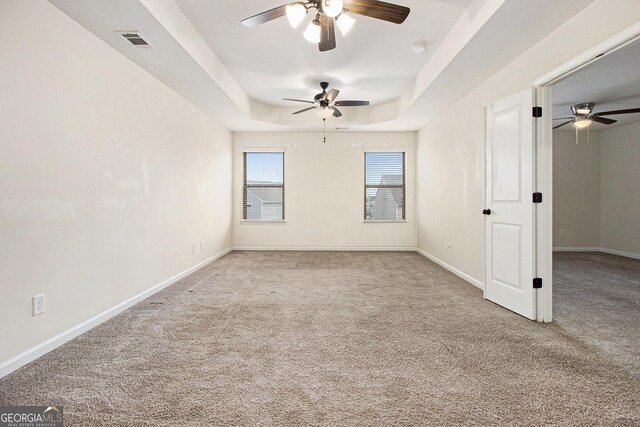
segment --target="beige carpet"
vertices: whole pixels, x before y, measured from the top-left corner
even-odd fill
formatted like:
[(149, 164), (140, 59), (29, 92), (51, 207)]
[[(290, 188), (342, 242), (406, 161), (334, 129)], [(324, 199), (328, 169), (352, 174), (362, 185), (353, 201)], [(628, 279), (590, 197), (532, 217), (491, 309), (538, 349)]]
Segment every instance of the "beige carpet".
[(568, 333), (578, 337), (590, 346), (605, 354), (607, 358), (624, 367), (640, 378), (640, 260), (600, 253), (559, 252), (554, 254), (554, 318), (557, 324)]
[(235, 252), (0, 381), (0, 404), (63, 404), (68, 426), (163, 426), (258, 425), (262, 426), (511, 425), (640, 425), (640, 381), (607, 355), (557, 325), (542, 325), (527, 320), (482, 299), (480, 291), (415, 253), (267, 253)]

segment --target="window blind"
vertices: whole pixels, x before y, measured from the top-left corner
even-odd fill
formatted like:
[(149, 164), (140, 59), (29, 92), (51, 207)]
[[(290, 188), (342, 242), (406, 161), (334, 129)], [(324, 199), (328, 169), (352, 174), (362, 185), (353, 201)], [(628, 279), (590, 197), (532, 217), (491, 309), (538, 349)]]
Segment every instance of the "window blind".
[(284, 152), (244, 152), (243, 157), (243, 220), (284, 220), (285, 211), (284, 196)]
[(406, 202), (405, 152), (365, 152), (365, 177), (364, 220), (383, 221), (405, 220)]

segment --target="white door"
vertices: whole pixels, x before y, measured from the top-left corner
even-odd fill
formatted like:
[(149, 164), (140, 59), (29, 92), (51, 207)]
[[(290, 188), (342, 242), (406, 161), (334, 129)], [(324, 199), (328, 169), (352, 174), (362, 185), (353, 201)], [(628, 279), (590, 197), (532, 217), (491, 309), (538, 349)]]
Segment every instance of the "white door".
[(534, 96), (533, 88), (499, 101), (487, 107), (485, 210), (486, 223), (485, 234), (486, 241), (485, 298), (505, 307), (530, 319), (534, 319), (535, 295), (533, 286), (534, 270), (534, 205), (532, 200), (534, 189), (534, 128), (535, 124), (532, 112)]

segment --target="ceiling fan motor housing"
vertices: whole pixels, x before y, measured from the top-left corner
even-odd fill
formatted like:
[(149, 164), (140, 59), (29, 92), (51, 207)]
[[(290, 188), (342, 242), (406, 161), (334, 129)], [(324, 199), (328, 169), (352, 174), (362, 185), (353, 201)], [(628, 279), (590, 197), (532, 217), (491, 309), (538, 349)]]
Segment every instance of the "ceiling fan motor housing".
[(577, 104), (571, 107), (571, 109), (572, 113), (576, 116), (586, 116), (592, 113), (592, 112), (594, 108), (594, 103), (583, 103), (581, 104)]
[(322, 104), (322, 102), (326, 94), (326, 90), (329, 86), (329, 83), (327, 82), (321, 82), (320, 85), (321, 89), (322, 87), (322, 92), (316, 95), (315, 94), (314, 100), (319, 103)]

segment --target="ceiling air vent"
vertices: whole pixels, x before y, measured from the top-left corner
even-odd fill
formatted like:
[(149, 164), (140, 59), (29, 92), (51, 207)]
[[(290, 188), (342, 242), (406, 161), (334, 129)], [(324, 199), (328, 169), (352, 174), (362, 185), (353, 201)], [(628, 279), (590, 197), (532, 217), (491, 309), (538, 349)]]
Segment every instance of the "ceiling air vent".
[(153, 48), (153, 46), (139, 33), (135, 31), (128, 31), (124, 32), (116, 32), (119, 34), (129, 43), (135, 47), (144, 49)]

